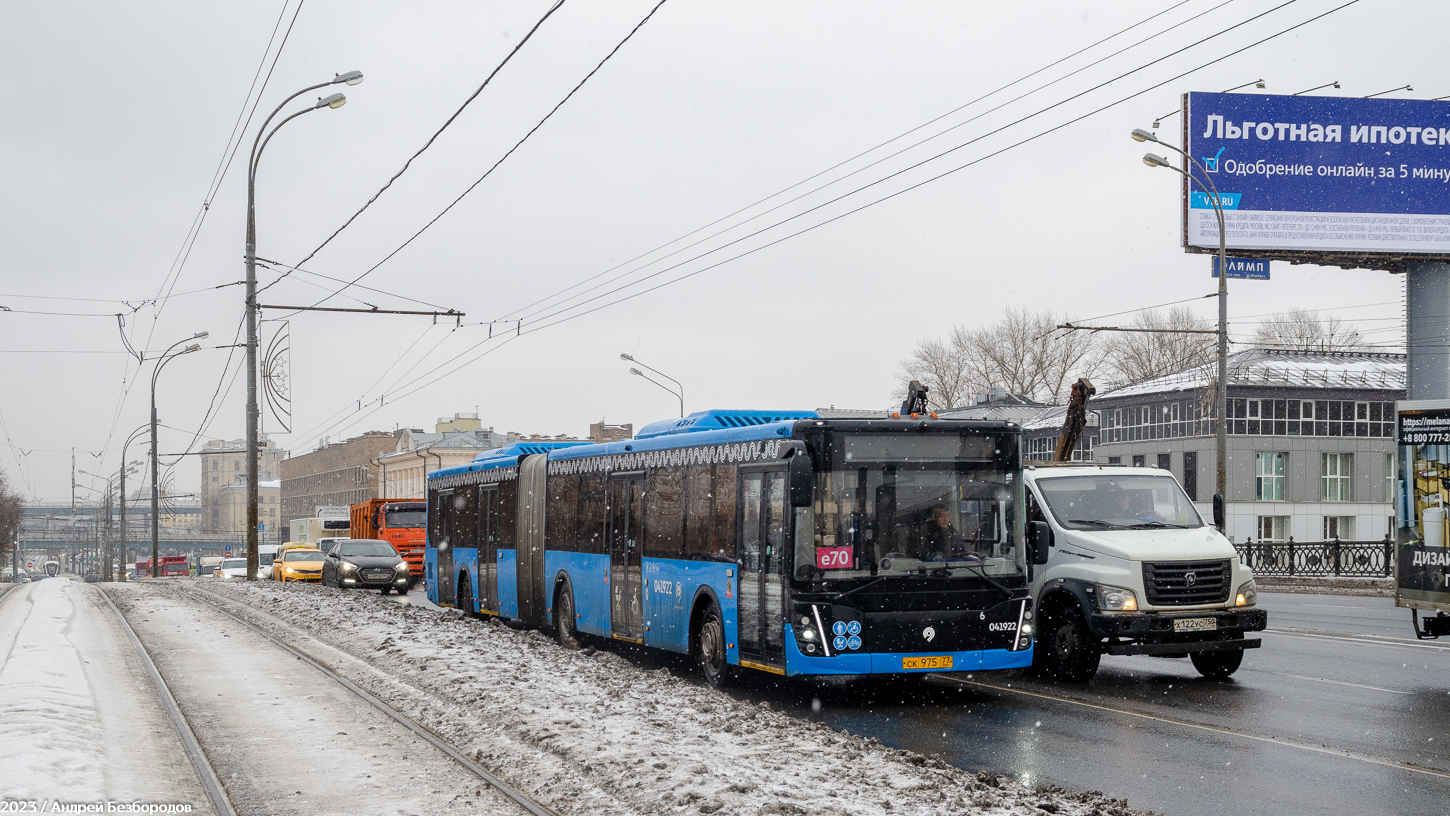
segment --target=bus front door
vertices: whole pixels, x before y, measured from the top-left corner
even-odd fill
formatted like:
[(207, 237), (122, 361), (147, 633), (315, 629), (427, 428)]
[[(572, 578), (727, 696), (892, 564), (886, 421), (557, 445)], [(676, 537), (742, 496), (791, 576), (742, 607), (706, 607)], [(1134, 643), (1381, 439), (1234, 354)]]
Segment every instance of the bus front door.
[(497, 485), (481, 485), (479, 489), (479, 548), (478, 561), (479, 607), (481, 611), (495, 613), (499, 612), (497, 554), (499, 524), (499, 494)]
[(639, 642), (643, 641), (642, 610), (641, 561), (643, 506), (645, 479), (641, 472), (611, 477), (609, 494), (611, 618), (613, 634), (618, 638)]
[(431, 510), (429, 535), (436, 550), (436, 567), (437, 605), (450, 608), (455, 604), (453, 544), (453, 524), (454, 490), (433, 492), (434, 505)]
[(739, 546), (739, 586), (737, 626), (741, 665), (775, 671), (784, 670), (783, 628), (785, 617), (784, 597), (786, 569), (784, 554), (786, 513), (785, 502), (785, 470), (756, 470), (741, 472)]

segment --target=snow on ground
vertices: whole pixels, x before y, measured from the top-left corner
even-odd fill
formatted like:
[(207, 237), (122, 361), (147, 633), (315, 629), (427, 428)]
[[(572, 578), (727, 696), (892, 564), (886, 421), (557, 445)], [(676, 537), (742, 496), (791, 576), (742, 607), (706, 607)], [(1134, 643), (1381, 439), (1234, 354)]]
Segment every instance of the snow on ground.
[(106, 586), (148, 648), (239, 812), (245, 814), (419, 814), (458, 816), (469, 814), (517, 814), (517, 806), (486, 786), (442, 752), (390, 718), (357, 699), (324, 674), (234, 620), (185, 596), (149, 591), (144, 583)]
[(155, 803), (192, 803), (194, 813), (212, 813), (209, 805), (142, 663), (111, 610), (93, 586), (54, 577), (19, 586), (0, 599), (0, 797), (13, 800), (57, 800), (65, 802), (140, 801)]
[(645, 671), (606, 650), (566, 651), (543, 633), (514, 630), (495, 621), (467, 620), (458, 614), (395, 603), (374, 593), (340, 591), (317, 586), (176, 581), (136, 588), (173, 594), (205, 592), (227, 601), (231, 609), (293, 643), (302, 633), (371, 664), (365, 672), (338, 665), (350, 678), (432, 729), (496, 773), (565, 814), (643, 813), (654, 814), (708, 813), (793, 816), (847, 814), (1132, 814), (1125, 804), (1095, 792), (1075, 793), (1050, 786), (1029, 788), (1002, 777), (974, 773), (905, 751), (735, 699), (664, 669)]

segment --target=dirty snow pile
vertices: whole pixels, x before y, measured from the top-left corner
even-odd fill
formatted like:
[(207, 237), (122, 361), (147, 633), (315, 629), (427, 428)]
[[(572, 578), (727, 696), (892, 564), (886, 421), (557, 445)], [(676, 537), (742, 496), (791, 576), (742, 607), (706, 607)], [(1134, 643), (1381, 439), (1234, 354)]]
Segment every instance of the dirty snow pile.
[(436, 732), (495, 773), (564, 814), (689, 813), (756, 814), (1065, 814), (1125, 816), (1141, 813), (1096, 792), (1076, 793), (1053, 786), (1025, 787), (1005, 777), (977, 774), (916, 754), (741, 701), (665, 670), (643, 670), (607, 650), (566, 651), (543, 633), (514, 630), (493, 620), (469, 620), (457, 613), (395, 603), (372, 593), (345, 592), (315, 586), (182, 582), (154, 586), (157, 591), (205, 594), (282, 638), (307, 650), (298, 630), (365, 662), (333, 667)]

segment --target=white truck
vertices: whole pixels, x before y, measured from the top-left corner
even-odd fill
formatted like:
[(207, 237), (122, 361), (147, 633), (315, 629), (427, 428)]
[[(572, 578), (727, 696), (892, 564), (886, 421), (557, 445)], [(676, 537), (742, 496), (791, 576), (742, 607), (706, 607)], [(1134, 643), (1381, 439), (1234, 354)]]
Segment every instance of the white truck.
[(1209, 678), (1224, 678), (1239, 669), (1245, 649), (1260, 647), (1260, 640), (1245, 635), (1266, 628), (1267, 612), (1256, 607), (1256, 587), (1252, 572), (1242, 565), (1230, 541), (1203, 520), (1170, 471), (1137, 467), (1078, 465), (1049, 465), (1023, 468), (1030, 536), (1047, 542), (1047, 563), (1035, 567), (1031, 587), (1037, 626), (1034, 666), (1051, 676), (1083, 683), (1095, 675), (1102, 654), (1190, 658), (1198, 671)]

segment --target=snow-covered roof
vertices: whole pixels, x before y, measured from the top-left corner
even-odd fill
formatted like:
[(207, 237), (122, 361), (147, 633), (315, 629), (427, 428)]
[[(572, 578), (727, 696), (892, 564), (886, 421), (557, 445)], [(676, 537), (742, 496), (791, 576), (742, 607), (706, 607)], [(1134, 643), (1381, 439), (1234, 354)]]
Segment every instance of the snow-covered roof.
[[(1228, 355), (1229, 387), (1270, 387), (1304, 389), (1405, 391), (1406, 387), (1406, 358), (1404, 354), (1348, 351), (1340, 352), (1253, 348)], [(1215, 371), (1211, 364), (1184, 370), (1134, 383), (1097, 395), (1094, 401), (1132, 397), (1168, 392), (1203, 389), (1210, 385)]]
[[(1049, 429), (1055, 433), (1061, 430), (1066, 416), (1067, 407), (1060, 405), (1048, 407), (1032, 418), (1021, 423), (1023, 430), (1029, 432), (1038, 430)], [(1099, 424), (1099, 415), (1092, 410), (1091, 400), (1089, 403), (1085, 427), (1096, 428)]]

